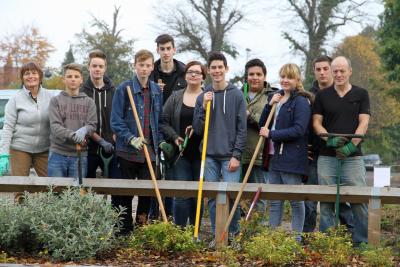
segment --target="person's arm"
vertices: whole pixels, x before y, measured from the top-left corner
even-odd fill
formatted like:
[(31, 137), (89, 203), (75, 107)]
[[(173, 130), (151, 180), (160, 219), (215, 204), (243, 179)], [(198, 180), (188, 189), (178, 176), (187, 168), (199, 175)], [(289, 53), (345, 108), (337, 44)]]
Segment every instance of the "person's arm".
[(174, 117), (173, 119), (174, 111), (174, 103), (175, 103), (174, 99), (176, 95), (174, 91), (170, 97), (169, 97), (164, 105), (162, 117), (162, 121), (160, 125), (161, 132), (162, 132), (166, 141), (170, 142), (174, 142), (179, 136), (176, 132), (172, 126), (173, 125)]
[[(323, 120), (323, 116), (319, 114), (314, 114), (312, 117), (313, 128), (316, 135), (324, 134), (328, 132), (327, 131), (322, 125)], [(327, 137), (319, 137), (326, 141), (327, 139)]]
[(17, 122), (17, 114), (15, 98), (13, 96), (7, 103), (5, 108), (4, 123), (1, 139), (1, 148), (0, 146), (1, 151), (0, 154), (9, 154), (9, 150), (13, 133), (15, 129), (15, 126)]
[(64, 141), (64, 142), (68, 140), (72, 142), (72, 138), (74, 131), (71, 130), (65, 127), (61, 115), (59, 107), (58, 99), (57, 97), (53, 97), (50, 102), (49, 107), (49, 115), (51, 134)]
[(236, 129), (236, 137), (232, 156), (240, 160), (243, 151), (246, 145), (247, 131), (247, 121), (246, 106), (246, 102), (243, 96), (241, 100), (239, 103), (238, 113), (236, 118), (237, 122)]
[(270, 131), (270, 137), (272, 141), (277, 142), (284, 142), (294, 140), (302, 136), (304, 136), (308, 128), (310, 122), (311, 112), (311, 108), (307, 98), (298, 96), (296, 102), (296, 106), (294, 110), (293, 121), (292, 126), (282, 129), (278, 129)]
[(85, 123), (85, 127), (89, 136), (96, 131), (97, 123), (97, 119), (96, 106), (93, 99), (92, 99), (88, 97), (88, 112), (87, 119)]
[[(355, 132), (355, 134), (365, 135), (367, 131), (370, 118), (370, 115), (368, 114), (359, 114), (359, 123), (357, 128)], [(355, 145), (358, 145), (362, 140), (363, 139), (357, 138), (353, 138), (352, 141)]]
[(112, 130), (117, 136), (123, 139), (125, 144), (129, 144), (130, 140), (135, 137), (129, 128), (128, 124), (126, 120), (127, 115), (124, 110), (126, 103), (129, 99), (126, 92), (126, 88), (125, 84), (121, 84), (116, 91), (113, 99), (112, 106), (111, 117), (110, 121)]
[(205, 110), (203, 107), (203, 95), (205, 94), (201, 94), (197, 97), (196, 101), (192, 124), (194, 132), (198, 135), (201, 136), (203, 136), (204, 132), (205, 116)]

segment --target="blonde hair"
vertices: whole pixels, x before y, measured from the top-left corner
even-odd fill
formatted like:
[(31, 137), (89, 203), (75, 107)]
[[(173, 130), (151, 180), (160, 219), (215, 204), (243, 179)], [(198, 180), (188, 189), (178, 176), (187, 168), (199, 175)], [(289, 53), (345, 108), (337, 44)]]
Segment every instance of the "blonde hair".
[(297, 81), (295, 89), (298, 91), (305, 91), (301, 79), (301, 73), (300, 69), (296, 64), (292, 63), (289, 63), (282, 66), (279, 71), (279, 76), (281, 77), (285, 76), (289, 78), (290, 79), (294, 79)]
[(141, 49), (135, 54), (134, 59), (134, 64), (144, 61), (150, 58), (152, 59), (152, 60), (154, 64), (154, 57), (152, 53), (148, 50), (144, 49)]

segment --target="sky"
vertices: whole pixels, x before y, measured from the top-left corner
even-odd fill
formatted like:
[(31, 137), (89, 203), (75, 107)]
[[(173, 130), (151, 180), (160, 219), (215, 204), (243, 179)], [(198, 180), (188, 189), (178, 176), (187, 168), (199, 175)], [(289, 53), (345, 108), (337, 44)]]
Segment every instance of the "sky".
[[(51, 67), (59, 67), (70, 45), (78, 42), (74, 34), (81, 32), (84, 27), (90, 31), (91, 14), (111, 24), (114, 6), (121, 6), (119, 27), (124, 29), (123, 37), (136, 39), (134, 47), (135, 51), (144, 48), (156, 53), (154, 40), (158, 34), (164, 33), (156, 26), (158, 21), (154, 13), (155, 8), (164, 8), (169, 4), (177, 2), (180, 0), (172, 0), (168, 1), (158, 0), (135, 1), (129, 0), (70, 0), (66, 1), (52, 0), (0, 0), (0, 38), (19, 30), (24, 26), (31, 25), (39, 28), (41, 34), (47, 37), (49, 41), (57, 49), (51, 55), (47, 65)], [(263, 8), (254, 7), (243, 23), (237, 25), (231, 33), (230, 38), (236, 46), (240, 54), (236, 60), (228, 59), (230, 70), (228, 77), (232, 77), (236, 74), (242, 74), (246, 60), (257, 57), (264, 61), (268, 70), (267, 80), (276, 85), (279, 79), (278, 72), (281, 65), (290, 62), (301, 64), (302, 60), (300, 56), (292, 53), (288, 42), (282, 38), (282, 30), (286, 28), (289, 14), (280, 8), (276, 8), (274, 3), (280, 3), (280, 0), (262, 0)], [(328, 49), (332, 48), (346, 36), (358, 34), (363, 27), (359, 25), (350, 25), (344, 27), (333, 37)], [(383, 10), (382, 4), (378, 1), (367, 9), (371, 16), (370, 22), (376, 25), (378, 21), (377, 17)], [(184, 62), (198, 58), (192, 54), (177, 54), (176, 58)], [(77, 61), (81, 60), (76, 53)]]

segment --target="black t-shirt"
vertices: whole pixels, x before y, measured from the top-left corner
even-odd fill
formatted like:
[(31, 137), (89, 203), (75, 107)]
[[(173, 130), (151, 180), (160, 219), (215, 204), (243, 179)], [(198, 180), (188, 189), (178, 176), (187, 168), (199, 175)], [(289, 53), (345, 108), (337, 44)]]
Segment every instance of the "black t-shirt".
[[(318, 114), (323, 116), (323, 120), (322, 125), (327, 131), (329, 133), (354, 134), (359, 124), (359, 114), (370, 114), (370, 106), (368, 93), (365, 89), (352, 85), (351, 90), (342, 97), (339, 96), (333, 86), (319, 91), (316, 96), (312, 114)], [(335, 156), (335, 149), (327, 148), (325, 141), (323, 146), (321, 146), (320, 155), (329, 156)], [(358, 151), (351, 156), (361, 156), (361, 146), (358, 144)]]
[[(193, 133), (192, 137), (188, 140), (187, 146), (184, 151), (183, 156), (188, 159), (191, 160), (196, 159), (200, 159), (200, 155), (199, 148), (201, 140), (201, 137)], [(190, 107), (182, 103), (181, 111), (180, 116), (180, 136), (184, 138), (185, 136), (185, 130), (187, 126), (192, 125), (194, 111), (194, 107)]]

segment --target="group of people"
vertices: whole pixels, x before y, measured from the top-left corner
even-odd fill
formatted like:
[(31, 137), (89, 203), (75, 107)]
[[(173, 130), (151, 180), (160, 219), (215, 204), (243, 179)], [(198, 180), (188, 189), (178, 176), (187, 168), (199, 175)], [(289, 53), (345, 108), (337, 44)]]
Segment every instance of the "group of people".
[[(206, 65), (198, 61), (191, 61), (185, 64), (175, 59), (176, 48), (173, 38), (166, 33), (156, 38), (158, 61), (149, 50), (139, 50), (134, 56), (132, 77), (116, 88), (106, 75), (107, 57), (101, 50), (91, 51), (88, 60), (89, 79), (84, 83), (81, 66), (73, 63), (64, 66), (63, 75), (66, 90), (55, 96), (41, 86), (44, 72), (33, 62), (25, 64), (20, 71), (22, 89), (7, 103), (0, 149), (0, 175), (11, 168), (11, 175), (28, 177), (30, 168), (34, 168), (39, 176), (78, 177), (78, 171), (85, 177), (96, 177), (96, 170), (100, 167), (111, 178), (134, 179), (151, 179), (143, 149), (146, 145), (154, 169), (160, 169), (159, 162), (166, 167), (161, 172), (166, 180), (195, 181), (199, 180), (207, 104), (211, 102), (204, 174), (205, 181), (241, 182), (241, 173), (246, 172), (259, 138), (263, 136), (263, 147), (257, 156), (249, 179), (253, 183), (288, 184), (336, 184), (338, 161), (342, 164), (341, 184), (365, 186), (365, 171), (361, 155), (361, 139), (340, 137), (320, 137), (323, 133), (366, 134), (370, 114), (368, 92), (350, 83), (352, 70), (350, 60), (344, 57), (331, 58), (326, 56), (315, 58), (313, 66), (316, 81), (310, 91), (304, 90), (300, 69), (296, 64), (284, 64), (279, 71), (281, 90), (271, 87), (267, 81), (267, 68), (260, 59), (253, 59), (245, 64), (245, 88), (240, 89), (225, 80), (229, 69), (225, 56), (220, 52), (210, 52)], [(153, 197), (139, 196), (135, 222), (132, 217), (132, 196), (112, 196), (111, 201), (115, 207), (124, 206), (122, 234), (132, 232), (135, 225), (140, 225), (157, 216), (157, 203)], [(344, 204), (340, 208), (342, 222), (352, 231), (354, 243), (367, 242), (367, 208), (365, 204)], [(300, 242), (302, 231), (314, 231), (316, 223), (316, 202), (291, 201), (292, 217), (292, 228)], [(193, 198), (165, 198), (165, 210), (177, 225), (195, 224), (197, 200)], [(334, 225), (335, 210), (332, 203), (321, 203), (320, 231), (325, 231)], [(269, 225), (276, 228), (282, 223), (283, 201), (270, 200)], [(239, 232), (240, 211), (238, 207), (228, 230), (232, 236)], [(132, 94), (144, 136), (140, 136), (133, 114), (128, 91)], [(215, 233), (215, 199), (208, 198), (208, 206), (212, 228)], [(258, 212), (266, 212), (266, 200), (260, 200), (257, 205)], [(80, 153), (81, 170), (78, 170), (78, 149)], [(203, 85), (208, 73), (211, 83)], [(265, 124), (270, 114), (272, 118), (270, 126)]]

